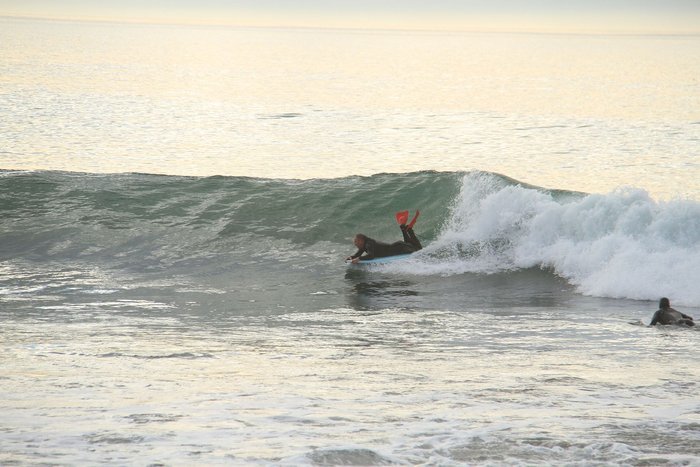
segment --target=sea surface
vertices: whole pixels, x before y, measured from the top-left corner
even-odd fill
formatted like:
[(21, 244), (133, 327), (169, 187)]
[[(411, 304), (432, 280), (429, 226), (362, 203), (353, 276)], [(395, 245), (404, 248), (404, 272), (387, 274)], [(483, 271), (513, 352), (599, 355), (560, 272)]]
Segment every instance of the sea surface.
[[(606, 36), (257, 29), (21, 20), (0, 20), (0, 465), (700, 465), (700, 327), (647, 326), (661, 296), (669, 297), (673, 307), (700, 320), (700, 37), (690, 36)], [(403, 209), (422, 211), (415, 228), (425, 248), (406, 260), (364, 268), (345, 265), (356, 231), (387, 242), (401, 238), (392, 214)]]

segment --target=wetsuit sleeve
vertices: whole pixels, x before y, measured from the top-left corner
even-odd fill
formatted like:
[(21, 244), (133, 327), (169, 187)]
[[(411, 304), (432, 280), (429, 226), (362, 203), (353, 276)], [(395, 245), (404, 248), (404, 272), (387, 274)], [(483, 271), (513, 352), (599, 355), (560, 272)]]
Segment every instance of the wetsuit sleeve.
[(681, 315), (684, 319), (689, 319), (687, 320), (693, 321), (693, 317), (687, 315), (682, 313), (680, 313)]
[(363, 249), (358, 249), (356, 253), (350, 256), (353, 258), (353, 259), (361, 256), (364, 251)]
[(661, 310), (657, 310), (653, 316), (651, 321), (650, 326), (653, 326), (657, 324), (659, 319), (660, 313), (661, 315)]
[(373, 240), (368, 238), (365, 242), (365, 247), (364, 251), (367, 252), (365, 256), (360, 257), (360, 260), (370, 260), (375, 258), (375, 246), (376, 246)]

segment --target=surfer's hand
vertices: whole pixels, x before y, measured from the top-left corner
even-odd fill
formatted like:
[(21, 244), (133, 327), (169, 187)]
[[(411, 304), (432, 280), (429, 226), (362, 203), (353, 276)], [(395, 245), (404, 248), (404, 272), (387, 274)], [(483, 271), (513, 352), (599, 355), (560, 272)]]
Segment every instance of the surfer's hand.
[(360, 261), (358, 256), (358, 258), (352, 258), (351, 261), (352, 264), (356, 264)]

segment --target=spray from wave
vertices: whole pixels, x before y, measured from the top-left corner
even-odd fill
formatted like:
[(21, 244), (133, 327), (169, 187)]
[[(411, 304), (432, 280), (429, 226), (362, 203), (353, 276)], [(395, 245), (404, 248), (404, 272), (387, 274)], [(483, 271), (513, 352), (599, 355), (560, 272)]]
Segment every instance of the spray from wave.
[(594, 296), (654, 300), (662, 296), (669, 296), (674, 303), (695, 306), (700, 304), (700, 203), (684, 200), (657, 202), (640, 189), (621, 189), (605, 195), (550, 191), (524, 186), (504, 177), (485, 173), (471, 173), (464, 176), (460, 192), (453, 205), (451, 215), (438, 236), (420, 256), (420, 265), (413, 265), (412, 270), (424, 274), (495, 273), (518, 269), (535, 267), (550, 270), (577, 287), (581, 293)]

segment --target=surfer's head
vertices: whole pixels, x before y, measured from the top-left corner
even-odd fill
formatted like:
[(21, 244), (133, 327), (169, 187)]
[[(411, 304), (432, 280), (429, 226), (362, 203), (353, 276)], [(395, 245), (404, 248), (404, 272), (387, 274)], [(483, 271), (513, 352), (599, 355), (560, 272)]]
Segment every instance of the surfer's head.
[(358, 248), (360, 249), (364, 248), (367, 237), (366, 235), (359, 233), (357, 234), (356, 234), (353, 240), (354, 245)]
[(670, 302), (668, 298), (664, 297), (660, 299), (659, 306), (660, 309), (666, 309), (670, 308)]

